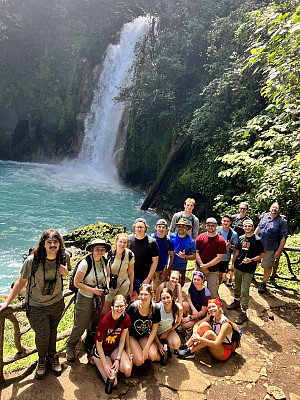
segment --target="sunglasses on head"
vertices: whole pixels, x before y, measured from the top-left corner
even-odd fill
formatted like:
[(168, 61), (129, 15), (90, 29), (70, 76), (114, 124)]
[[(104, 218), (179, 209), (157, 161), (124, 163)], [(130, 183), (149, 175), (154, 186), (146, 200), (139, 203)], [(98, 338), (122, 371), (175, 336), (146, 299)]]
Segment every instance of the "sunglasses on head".
[(204, 275), (202, 272), (198, 271), (194, 271), (193, 275), (198, 275), (202, 277), (203, 279)]

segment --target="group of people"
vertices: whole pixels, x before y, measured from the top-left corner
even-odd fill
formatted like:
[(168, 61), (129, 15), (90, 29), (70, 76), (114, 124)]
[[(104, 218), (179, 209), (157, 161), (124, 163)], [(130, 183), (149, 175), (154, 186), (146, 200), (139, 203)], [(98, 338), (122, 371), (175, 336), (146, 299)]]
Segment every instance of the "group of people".
[[(74, 285), (77, 291), (74, 314), (74, 324), (66, 345), (66, 359), (71, 362), (75, 360), (77, 343), (87, 329), (86, 344), (89, 351), (89, 362), (96, 365), (105, 382), (120, 370), (126, 376), (130, 376), (133, 364), (139, 366), (147, 360), (158, 361), (165, 365), (173, 350), (180, 358), (192, 358), (197, 350), (207, 347), (215, 359), (226, 360), (236, 348), (232, 339), (237, 328), (224, 315), (218, 293), (219, 285), (225, 281), (230, 286), (234, 277), (234, 300), (226, 309), (242, 308), (236, 323), (241, 324), (246, 321), (249, 298), (249, 289), (258, 261), (263, 259), (264, 279), (258, 292), (264, 293), (268, 279), (282, 252), (288, 232), (287, 221), (280, 213), (279, 203), (272, 203), (269, 213), (264, 214), (255, 231), (253, 221), (247, 216), (248, 204), (244, 202), (240, 204), (238, 215), (223, 214), (220, 227), (212, 216), (206, 220), (206, 232), (199, 234), (199, 220), (193, 213), (195, 199), (187, 198), (184, 204), (184, 211), (174, 214), (169, 228), (165, 219), (159, 219), (155, 226), (156, 233), (147, 235), (148, 226), (144, 218), (137, 218), (133, 224), (134, 234), (130, 236), (125, 233), (118, 234), (113, 246), (101, 239), (94, 239), (86, 248), (89, 254), (77, 265), (74, 277)], [(24, 262), (20, 276), (6, 300), (0, 307), (0, 311), (6, 308), (27, 283), (27, 316), (34, 331), (39, 359), (35, 375), (38, 380), (44, 377), (48, 364), (55, 375), (59, 376), (62, 370), (56, 352), (57, 327), (64, 310), (62, 277), (67, 276), (71, 268), (69, 256), (65, 249), (62, 237), (55, 229), (48, 229), (42, 235), (38, 244)], [(187, 301), (183, 301), (182, 287), (185, 283), (187, 263), (194, 260), (196, 264), (188, 291)], [(191, 332), (186, 342), (182, 346), (179, 333), (186, 330)], [(227, 282), (226, 276), (231, 258), (230, 275)]]

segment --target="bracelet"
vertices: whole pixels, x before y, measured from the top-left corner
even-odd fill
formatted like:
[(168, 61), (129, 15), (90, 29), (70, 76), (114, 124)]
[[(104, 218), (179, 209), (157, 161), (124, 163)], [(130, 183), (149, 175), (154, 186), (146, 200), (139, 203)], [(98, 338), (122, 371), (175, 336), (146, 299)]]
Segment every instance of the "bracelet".
[(190, 320), (193, 320), (193, 318), (191, 314), (189, 317)]
[(116, 359), (116, 360), (120, 361), (121, 360), (121, 356), (117, 356)]

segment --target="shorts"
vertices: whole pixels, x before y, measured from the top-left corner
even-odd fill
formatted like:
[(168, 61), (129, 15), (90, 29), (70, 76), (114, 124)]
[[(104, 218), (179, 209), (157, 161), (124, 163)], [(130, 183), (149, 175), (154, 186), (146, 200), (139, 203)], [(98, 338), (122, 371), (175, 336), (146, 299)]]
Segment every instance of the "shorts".
[(109, 291), (108, 295), (105, 296), (105, 301), (110, 302), (112, 302), (113, 298), (117, 295), (121, 294), (122, 295), (126, 298), (127, 294), (129, 290), (130, 285), (130, 281), (128, 277), (124, 280), (120, 282), (122, 283), (120, 287), (115, 289), (110, 288)]
[(224, 353), (224, 354), (221, 360), (222, 361), (224, 361), (228, 359), (232, 352), (232, 349), (227, 347), (226, 343), (225, 346), (223, 343)]
[(262, 259), (261, 264), (262, 268), (267, 269), (271, 269), (274, 267), (275, 261), (274, 257), (275, 251), (276, 250), (265, 250), (264, 254), (264, 258)]
[(220, 261), (219, 264), (219, 272), (222, 273), (227, 273), (228, 271), (229, 260), (227, 261)]
[[(97, 350), (96, 345), (93, 345), (92, 352), (92, 356), (100, 360), (100, 357)], [(104, 353), (106, 357), (109, 357), (110, 356), (112, 352), (107, 353), (106, 351), (105, 353)], [(115, 350), (114, 348), (113, 352)]]
[(161, 273), (164, 271), (155, 271), (152, 280), (153, 278), (153, 289), (156, 290), (157, 290), (158, 286), (162, 283), (167, 279), (167, 276), (163, 276), (162, 278)]

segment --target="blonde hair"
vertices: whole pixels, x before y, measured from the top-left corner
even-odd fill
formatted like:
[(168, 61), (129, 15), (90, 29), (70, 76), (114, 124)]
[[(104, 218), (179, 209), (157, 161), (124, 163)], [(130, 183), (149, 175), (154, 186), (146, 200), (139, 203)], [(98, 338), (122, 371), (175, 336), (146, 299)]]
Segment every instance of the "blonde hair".
[(129, 246), (129, 235), (126, 233), (119, 233), (116, 237), (114, 243), (113, 248), (116, 249), (118, 240), (122, 237), (126, 238), (127, 242), (127, 249)]
[(193, 203), (195, 206), (195, 200), (192, 198), (187, 198), (184, 203), (184, 204), (189, 203)]

